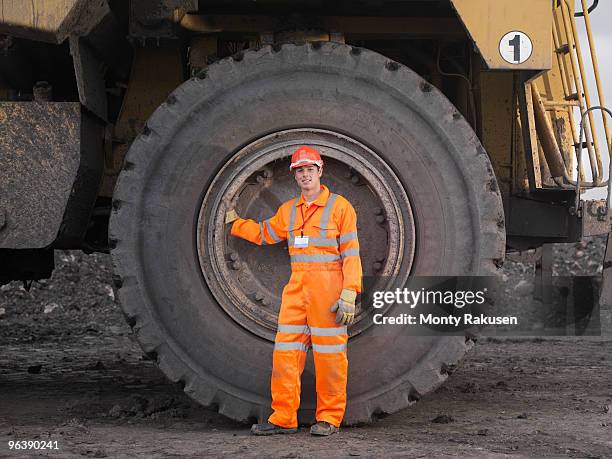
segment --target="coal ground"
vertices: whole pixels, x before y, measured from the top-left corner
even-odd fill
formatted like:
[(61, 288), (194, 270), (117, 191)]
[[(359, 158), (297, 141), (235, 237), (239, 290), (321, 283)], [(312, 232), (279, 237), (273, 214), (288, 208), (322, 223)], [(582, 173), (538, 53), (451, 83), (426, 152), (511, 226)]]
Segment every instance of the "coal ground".
[[(193, 402), (175, 385), (168, 382), (152, 361), (145, 357), (124, 320), (112, 288), (109, 256), (102, 254), (87, 255), (74, 251), (57, 251), (55, 272), (51, 279), (34, 283), (28, 292), (16, 281), (0, 288), (0, 457), (165, 457), (232, 456), (250, 457), (447, 456), (526, 457), (612, 457), (612, 322), (609, 308), (602, 311), (603, 336), (564, 338), (482, 338), (444, 385), (409, 409), (388, 416), (368, 426), (343, 428), (340, 434), (327, 438), (311, 438), (306, 427), (294, 436), (252, 437), (248, 426), (239, 424)], [(599, 237), (576, 244), (555, 246), (555, 275), (593, 275), (601, 273), (604, 241)], [(503, 268), (510, 295), (515, 296), (517, 306), (531, 297), (533, 290), (533, 255), (528, 253), (508, 259)], [(9, 441), (57, 441), (58, 450), (10, 450)]]

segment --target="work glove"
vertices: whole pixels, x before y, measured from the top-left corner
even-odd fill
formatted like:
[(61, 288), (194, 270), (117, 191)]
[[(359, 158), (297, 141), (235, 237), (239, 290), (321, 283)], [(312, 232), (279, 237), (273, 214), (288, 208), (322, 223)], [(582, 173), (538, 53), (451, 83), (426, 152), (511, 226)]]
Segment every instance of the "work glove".
[(234, 208), (233, 208), (226, 212), (225, 219), (225, 224), (231, 223), (240, 218), (236, 212)]
[(336, 312), (336, 323), (344, 325), (349, 325), (353, 323), (355, 314), (355, 306), (356, 292), (347, 289), (343, 289), (340, 298), (331, 308), (331, 312)]

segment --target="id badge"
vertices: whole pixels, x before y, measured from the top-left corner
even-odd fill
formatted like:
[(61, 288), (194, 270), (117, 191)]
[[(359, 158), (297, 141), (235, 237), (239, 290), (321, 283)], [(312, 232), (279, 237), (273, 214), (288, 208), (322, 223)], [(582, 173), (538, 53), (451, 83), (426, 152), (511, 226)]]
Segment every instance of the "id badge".
[(296, 236), (294, 242), (294, 246), (297, 248), (304, 248), (308, 247), (309, 236)]

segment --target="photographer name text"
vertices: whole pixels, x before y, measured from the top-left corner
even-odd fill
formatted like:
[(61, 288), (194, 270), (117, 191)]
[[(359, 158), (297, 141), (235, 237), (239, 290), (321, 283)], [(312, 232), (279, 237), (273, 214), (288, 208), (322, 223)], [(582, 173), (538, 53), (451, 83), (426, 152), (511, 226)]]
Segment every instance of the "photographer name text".
[(431, 314), (402, 314), (395, 316), (387, 316), (379, 313), (373, 315), (373, 323), (377, 325), (432, 325), (437, 326), (441, 325), (458, 327), (465, 325), (518, 325), (518, 318), (514, 316), (487, 316), (483, 314), (478, 315), (466, 314), (459, 316), (447, 315), (449, 316), (438, 316)]

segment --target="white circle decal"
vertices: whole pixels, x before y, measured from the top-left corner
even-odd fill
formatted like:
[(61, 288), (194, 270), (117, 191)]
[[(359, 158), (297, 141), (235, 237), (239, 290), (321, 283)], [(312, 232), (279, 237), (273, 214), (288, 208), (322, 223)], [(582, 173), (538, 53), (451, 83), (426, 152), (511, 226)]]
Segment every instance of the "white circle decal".
[(512, 31), (503, 36), (499, 44), (499, 51), (504, 60), (512, 64), (521, 64), (528, 60), (532, 53), (533, 49), (533, 45), (529, 36), (522, 32), (518, 31)]

